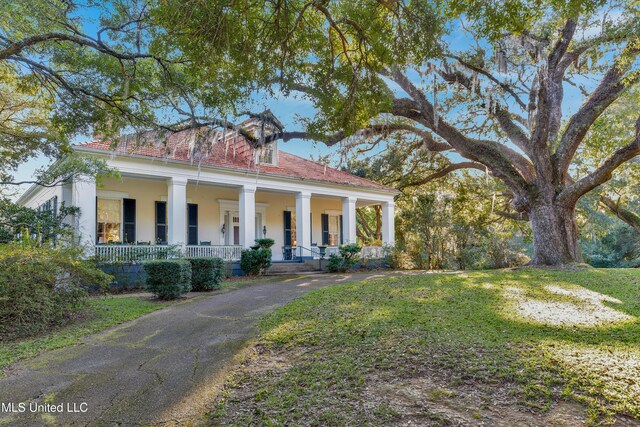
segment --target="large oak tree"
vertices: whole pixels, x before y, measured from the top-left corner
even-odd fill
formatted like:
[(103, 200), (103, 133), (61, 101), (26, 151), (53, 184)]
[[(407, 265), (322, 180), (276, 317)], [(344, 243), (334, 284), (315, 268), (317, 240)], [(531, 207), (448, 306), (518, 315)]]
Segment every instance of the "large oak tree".
[(603, 146), (596, 166), (578, 176), (574, 163), (581, 156), (583, 143), (595, 121), (630, 88), (640, 81), (638, 58), (640, 50), (640, 14), (637, 2), (511, 0), (494, 2), (427, 1), (315, 0), (228, 1), (224, 0), (163, 0), (155, 14), (171, 36), (166, 40), (177, 45), (197, 66), (191, 70), (201, 81), (213, 82), (239, 96), (230, 103), (236, 108), (252, 91), (263, 90), (306, 97), (316, 108), (315, 115), (301, 118), (302, 130), (279, 133), (272, 138), (311, 138), (331, 145), (354, 139), (376, 143), (400, 132), (417, 138), (424, 149), (443, 155), (443, 168), (433, 178), (467, 167), (487, 171), (509, 187), (512, 210), (532, 223), (535, 252), (532, 263), (553, 265), (581, 260), (575, 217), (576, 203), (581, 197), (609, 180), (617, 168), (640, 153), (640, 121), (625, 123), (625, 138)]

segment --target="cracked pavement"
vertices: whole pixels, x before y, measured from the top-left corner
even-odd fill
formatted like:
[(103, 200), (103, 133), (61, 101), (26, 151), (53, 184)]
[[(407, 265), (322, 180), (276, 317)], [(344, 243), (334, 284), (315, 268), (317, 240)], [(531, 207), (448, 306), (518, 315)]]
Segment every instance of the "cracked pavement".
[[(23, 426), (47, 425), (84, 426), (118, 425), (123, 426), (189, 424), (203, 415), (211, 404), (229, 370), (237, 364), (251, 339), (257, 336), (256, 324), (260, 316), (310, 290), (341, 283), (386, 276), (390, 273), (371, 273), (299, 276), (265, 283), (256, 284), (191, 298), (131, 321), (84, 338), (81, 344), (48, 352), (14, 365), (7, 376), (0, 379), (0, 402), (26, 403), (28, 409), (23, 413), (0, 412), (0, 425)], [(30, 402), (60, 404), (87, 402), (87, 412), (31, 413), (28, 408)]]

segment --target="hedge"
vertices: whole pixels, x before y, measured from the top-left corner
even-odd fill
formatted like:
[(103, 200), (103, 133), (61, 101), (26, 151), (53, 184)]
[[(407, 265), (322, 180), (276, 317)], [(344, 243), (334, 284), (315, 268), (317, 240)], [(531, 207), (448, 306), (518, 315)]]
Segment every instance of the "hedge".
[(155, 261), (148, 261), (144, 262), (144, 268), (147, 275), (145, 290), (154, 294), (161, 299), (174, 299), (191, 290), (191, 279), (192, 275), (191, 264), (188, 260), (159, 260)]
[(220, 288), (224, 275), (224, 261), (220, 258), (187, 258), (191, 265), (192, 272), (191, 281), (191, 287), (193, 291), (208, 291)]

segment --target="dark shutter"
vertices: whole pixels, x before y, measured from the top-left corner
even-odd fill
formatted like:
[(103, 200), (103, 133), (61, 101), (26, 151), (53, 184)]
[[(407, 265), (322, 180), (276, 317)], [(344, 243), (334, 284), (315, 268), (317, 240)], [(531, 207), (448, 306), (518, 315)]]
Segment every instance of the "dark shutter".
[(188, 204), (187, 207), (188, 230), (188, 234), (187, 245), (198, 245), (198, 204)]
[(329, 241), (329, 215), (327, 214), (321, 214), (322, 237), (322, 244), (324, 245), (328, 245)]
[(155, 202), (156, 220), (156, 243), (161, 244), (167, 244), (167, 202), (157, 201)]
[(98, 198), (96, 195), (95, 202), (95, 223), (96, 227), (95, 230), (96, 242), (94, 243), (98, 244), (99, 242), (99, 237), (98, 218)]
[(313, 216), (311, 212), (310, 214), (310, 239), (309, 241), (311, 245), (313, 242)]
[(339, 241), (341, 245), (344, 243), (343, 234), (343, 217), (341, 214), (339, 217), (339, 230), (340, 234)]
[(292, 222), (292, 216), (290, 211), (285, 211), (283, 212), (284, 234), (284, 245), (287, 246), (291, 246), (292, 244), (292, 228), (291, 230)]
[(124, 234), (123, 239), (124, 243), (136, 243), (136, 200), (124, 198), (123, 201), (123, 215), (124, 219), (123, 224), (123, 230)]

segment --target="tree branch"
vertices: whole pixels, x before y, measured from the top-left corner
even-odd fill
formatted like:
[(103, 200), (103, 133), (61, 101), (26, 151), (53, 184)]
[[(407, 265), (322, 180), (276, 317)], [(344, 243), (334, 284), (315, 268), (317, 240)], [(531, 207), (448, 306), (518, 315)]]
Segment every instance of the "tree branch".
[[(522, 130), (511, 118), (511, 114), (500, 105), (496, 105), (493, 115), (497, 120), (501, 128), (510, 140), (527, 155), (530, 156), (530, 141), (528, 137)], [(469, 77), (458, 71), (451, 73), (440, 70), (438, 72), (443, 79), (450, 84), (461, 84), (470, 92), (480, 97), (483, 97), (480, 87), (473, 88), (473, 85)]]
[(571, 17), (566, 21), (561, 33), (560, 37), (556, 43), (549, 57), (548, 62), (550, 75), (555, 75), (557, 67), (567, 51), (570, 44), (573, 39), (574, 34), (577, 27), (577, 23), (575, 18)]
[[(556, 171), (559, 181), (563, 179), (580, 144), (595, 121), (621, 94), (627, 88), (640, 82), (640, 73), (635, 74), (631, 79), (624, 80), (625, 75), (634, 61), (628, 61), (625, 66), (616, 60), (614, 65), (609, 69), (597, 87), (583, 105), (571, 118), (562, 136), (557, 150), (555, 154)], [(631, 49), (631, 53), (637, 55), (640, 49)]]
[(525, 212), (514, 212), (500, 211), (496, 210), (498, 211), (494, 211), (494, 213), (504, 218), (513, 220), (524, 221), (529, 221), (529, 215)]
[(529, 168), (522, 166), (528, 163), (526, 159), (516, 152), (500, 144), (490, 141), (473, 139), (467, 137), (443, 119), (439, 120), (438, 127), (434, 122), (434, 107), (406, 76), (396, 69), (392, 72), (384, 70), (384, 75), (395, 81), (418, 105), (420, 109), (420, 115), (423, 119), (421, 123), (448, 142), (459, 154), (471, 160), (479, 162), (487, 166), (493, 173), (504, 181), (515, 193), (529, 190), (529, 183), (525, 177), (529, 175)]
[(600, 198), (599, 202), (610, 211), (620, 219), (627, 224), (634, 228), (636, 231), (640, 232), (640, 215), (637, 214), (619, 205), (621, 204), (619, 199), (616, 203), (610, 198), (604, 195), (603, 194)]
[(422, 179), (403, 184), (400, 184), (397, 188), (400, 190), (410, 187), (414, 187), (418, 186), (423, 185), (433, 180), (443, 177), (452, 172), (457, 170), (464, 169), (477, 169), (482, 171), (486, 171), (487, 167), (482, 164), (474, 162), (462, 162), (460, 163), (454, 163), (449, 165), (434, 173), (433, 173)]
[(633, 142), (619, 149), (599, 167), (589, 174), (576, 182), (565, 188), (557, 197), (559, 203), (568, 206), (573, 206), (581, 196), (611, 179), (612, 174), (620, 165), (636, 156), (640, 153), (640, 117), (636, 123), (636, 136)]
[(443, 56), (454, 59), (458, 62), (465, 67), (486, 77), (491, 81), (497, 85), (505, 92), (509, 94), (524, 111), (528, 111), (527, 105), (511, 87), (507, 84), (499, 80), (494, 76), (490, 73), (482, 68), (476, 66), (464, 60), (460, 57), (456, 55), (451, 54), (447, 54)]

